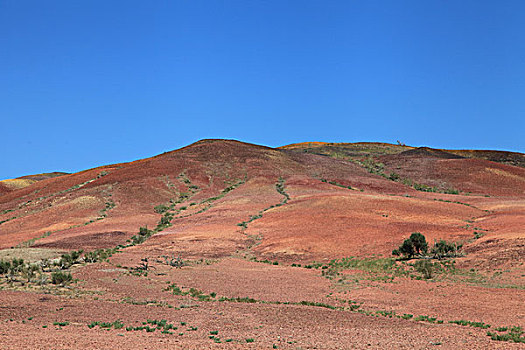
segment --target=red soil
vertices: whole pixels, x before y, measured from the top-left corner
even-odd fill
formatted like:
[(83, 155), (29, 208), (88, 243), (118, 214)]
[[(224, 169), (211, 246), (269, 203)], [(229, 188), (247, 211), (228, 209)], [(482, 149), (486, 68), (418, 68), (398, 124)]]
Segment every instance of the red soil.
[(434, 157), (409, 156), (400, 154), (392, 156), (383, 156), (379, 159), (388, 167), (386, 173), (392, 171), (426, 185), (444, 188), (453, 188), (465, 192), (483, 195), (506, 196), (523, 196), (525, 192), (525, 169), (513, 166), (480, 159), (442, 159)]
[[(447, 324), (452, 320), (484, 321), (494, 326), (525, 325), (524, 293), (525, 221), (525, 169), (478, 159), (446, 159), (420, 153), (380, 157), (387, 169), (425, 184), (469, 191), (477, 195), (451, 195), (421, 192), (369, 172), (354, 163), (288, 149), (273, 149), (234, 141), (204, 140), (179, 150), (134, 162), (103, 167), (39, 181), (23, 189), (0, 193), (0, 222), (0, 250), (26, 242), (33, 247), (89, 251), (123, 244), (143, 226), (154, 228), (161, 217), (153, 208), (177, 199), (182, 192), (188, 193), (189, 199), (175, 205), (176, 214), (171, 226), (151, 237), (145, 243), (124, 249), (108, 261), (74, 268), (73, 275), (80, 280), (69, 289), (50, 289), (51, 296), (34, 287), (20, 290), (2, 283), (0, 317), (1, 348), (72, 348), (80, 346), (87, 348), (270, 348), (275, 344), (283, 348), (434, 348), (439, 342), (445, 349), (520, 348), (519, 344), (492, 341), (483, 329)], [(387, 256), (414, 231), (423, 232), (430, 243), (439, 238), (463, 243), (466, 256), (457, 259), (458, 275), (427, 281), (395, 277), (393, 282), (356, 270), (342, 271), (342, 280), (324, 278), (322, 269), (292, 268), (291, 263), (327, 262), (333, 258)], [(175, 322), (186, 321), (188, 326), (172, 335), (87, 328), (92, 321), (116, 321), (136, 326), (147, 319), (163, 319)], [(435, 324), (362, 314), (346, 310), (295, 304), (305, 301), (341, 307), (350, 305), (340, 300), (352, 300), (369, 312), (380, 310), (439, 317), (445, 324)], [(191, 288), (229, 298), (250, 297), (260, 302), (202, 301), (188, 295), (175, 295), (165, 289), (171, 282), (187, 291)], [(178, 270), (162, 264), (163, 256), (180, 257), (190, 265)], [(150, 265), (148, 277), (129, 274), (130, 269), (137, 266), (147, 257)], [(233, 342), (216, 344), (208, 336), (217, 329), (223, 341), (230, 337)], [(289, 200), (275, 188), (281, 177)], [(56, 321), (70, 321), (70, 325), (62, 328), (51, 325)], [(263, 215), (247, 223), (245, 229), (238, 225), (256, 215)], [(278, 261), (278, 266), (249, 259)], [(484, 236), (474, 241), (473, 231), (483, 232)], [(221, 192), (234, 183), (238, 187), (226, 193)]]

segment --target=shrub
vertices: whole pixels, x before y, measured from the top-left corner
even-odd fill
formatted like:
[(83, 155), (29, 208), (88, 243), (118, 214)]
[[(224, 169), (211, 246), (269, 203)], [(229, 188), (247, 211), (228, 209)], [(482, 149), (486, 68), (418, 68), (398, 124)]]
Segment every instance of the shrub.
[(97, 249), (97, 250), (85, 253), (84, 257), (84, 261), (88, 263), (93, 263), (98, 261), (102, 261), (109, 258), (110, 257), (119, 250), (116, 248), (108, 248), (106, 249)]
[(77, 251), (73, 251), (69, 254), (63, 254), (58, 264), (63, 269), (67, 269), (78, 262), (78, 260), (83, 251), (84, 250), (79, 250)]
[(99, 255), (97, 251), (93, 251), (91, 252), (87, 252), (84, 257), (84, 261), (88, 263), (93, 263), (98, 261)]
[(458, 251), (462, 246), (460, 245), (449, 243), (444, 240), (440, 240), (440, 241), (435, 243), (431, 250), (431, 254), (434, 258), (441, 259), (447, 257), (456, 257)]
[(391, 172), (388, 178), (392, 181), (399, 181), (400, 177), (399, 174), (395, 173), (396, 172)]
[(7, 274), (9, 271), (11, 267), (11, 263), (8, 261), (6, 261), (0, 260), (0, 274)]
[(415, 232), (411, 234), (410, 238), (404, 240), (404, 241), (398, 248), (393, 250), (392, 254), (396, 256), (402, 255), (406, 257), (411, 258), (415, 255), (422, 255), (427, 253), (428, 249), (428, 245), (425, 236), (418, 232)]
[[(155, 229), (156, 232), (159, 232), (170, 226), (171, 226), (171, 220), (172, 220), (174, 216), (175, 215), (169, 212), (166, 212), (161, 218), (157, 225), (157, 226)], [(149, 237), (151, 234), (148, 236)]]
[(522, 328), (518, 326), (515, 326), (508, 329), (508, 333), (499, 334), (494, 332), (487, 332), (487, 335), (491, 337), (492, 340), (502, 341), (506, 341), (518, 343), (525, 343), (525, 337), (523, 337), (524, 332)]
[(435, 268), (433, 263), (427, 260), (418, 260), (414, 265), (414, 267), (418, 272), (422, 274), (425, 279), (430, 279), (433, 277), (433, 273)]
[(170, 224), (172, 218), (170, 214), (168, 213), (161, 217), (161, 218), (159, 226), (166, 226)]
[(154, 232), (146, 227), (141, 227), (140, 226), (138, 235), (135, 235), (131, 237), (132, 245), (137, 245), (142, 243), (146, 241)]
[(163, 204), (161, 204), (154, 207), (154, 211), (159, 214), (163, 214), (170, 209), (169, 208), (169, 207)]
[(393, 255), (398, 256), (402, 255), (411, 258), (414, 256), (415, 252), (413, 245), (410, 239), (405, 239), (402, 245), (400, 245), (398, 249), (394, 249), (392, 252)]
[(29, 264), (25, 266), (24, 266), (22, 270), (22, 275), (26, 278), (28, 283), (35, 277), (37, 271), (40, 269), (38, 265), (34, 264)]
[(66, 273), (58, 271), (59, 272), (53, 272), (51, 275), (53, 285), (54, 284), (60, 284), (65, 285), (71, 282), (72, 280), (72, 276), (70, 273)]
[(13, 258), (10, 264), (10, 271), (13, 275), (21, 271), (24, 265), (24, 261), (23, 259), (19, 259)]
[(426, 254), (428, 249), (428, 245), (426, 241), (426, 238), (422, 234), (418, 232), (415, 232), (411, 234), (410, 238), (409, 238), (413, 245), (415, 250), (416, 254)]
[(139, 230), (139, 235), (142, 236), (146, 236), (151, 235), (152, 232), (146, 227), (140, 227)]
[(491, 326), (482, 322), (476, 322), (464, 320), (453, 320), (448, 322), (451, 323), (463, 326), (468, 326), (480, 328), (485, 329), (490, 328)]

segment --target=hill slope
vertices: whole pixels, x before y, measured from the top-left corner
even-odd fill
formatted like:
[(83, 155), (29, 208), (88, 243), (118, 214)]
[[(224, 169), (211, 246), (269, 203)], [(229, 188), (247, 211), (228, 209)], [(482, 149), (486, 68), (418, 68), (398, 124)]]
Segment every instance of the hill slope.
[[(36, 284), (36, 277), (0, 275), (0, 300), (14, 309), (0, 309), (0, 317), (18, 320), (0, 328), (11, 327), (5, 345), (18, 348), (25, 340), (13, 334), (12, 329), (32, 334), (33, 347), (45, 347), (46, 340), (58, 336), (59, 329), (42, 329), (51, 318), (70, 322), (75, 331), (63, 339), (65, 348), (82, 343), (86, 348), (115, 347), (119, 342), (117, 329), (103, 332), (90, 322), (119, 320), (133, 327), (157, 318), (189, 324), (172, 335), (168, 329), (160, 338), (133, 331), (125, 332), (130, 348), (178, 346), (199, 349), (215, 346), (246, 346), (247, 339), (253, 339), (257, 348), (292, 347), (340, 348), (342, 343), (358, 349), (363, 343), (380, 348), (426, 347), (431, 340), (451, 348), (494, 348), (500, 345), (485, 334), (486, 330), (447, 323), (456, 320), (482, 321), (496, 326), (523, 325), (525, 231), (525, 168), (467, 156), (450, 151), (375, 143), (345, 144), (304, 143), (276, 149), (230, 140), (202, 140), (186, 147), (135, 162), (111, 165), (56, 177), (32, 178), (29, 185), (0, 193), (0, 259), (20, 257), (48, 266), (46, 261), (68, 251), (83, 249), (84, 254), (105, 248), (110, 256), (69, 267), (48, 267), (39, 273), (44, 277), (53, 270), (70, 271), (80, 282), (64, 288), (47, 283)], [(422, 232), (430, 244), (441, 239), (463, 245), (461, 257), (435, 262), (429, 282), (410, 261), (394, 261), (390, 252), (414, 232)], [(445, 322), (416, 321), (405, 315), (430, 315)], [(73, 302), (61, 295), (75, 295)], [(34, 327), (25, 320), (36, 318)], [(506, 343), (500, 348), (511, 348), (515, 345)], [(336, 342), (333, 329), (339, 329)]]

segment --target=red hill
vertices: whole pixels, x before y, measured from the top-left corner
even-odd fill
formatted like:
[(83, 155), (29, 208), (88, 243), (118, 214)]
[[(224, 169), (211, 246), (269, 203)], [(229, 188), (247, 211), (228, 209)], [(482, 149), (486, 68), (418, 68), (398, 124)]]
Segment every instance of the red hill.
[[(267, 349), (275, 344), (308, 347), (331, 348), (332, 330), (342, 325), (359, 330), (338, 336), (349, 344), (376, 342), (369, 330), (383, 334), (377, 348), (396, 348), (405, 341), (425, 348), (429, 340), (418, 333), (422, 330), (445, 340), (449, 349), (468, 340), (473, 348), (490, 348), (495, 344), (484, 330), (448, 322), (458, 320), (482, 321), (495, 327), (522, 323), (524, 234), (525, 214), (525, 168), (449, 151), (376, 143), (341, 144), (323, 143), (303, 143), (275, 149), (231, 140), (202, 140), (181, 149), (133, 162), (105, 166), (76, 173), (23, 177), (32, 183), (16, 188), (0, 183), (0, 260), (19, 256), (47, 267), (47, 258), (58, 258), (64, 252), (83, 249), (79, 264), (50, 266), (39, 272), (42, 279), (53, 271), (72, 273), (78, 282), (63, 288), (47, 281), (39, 284), (21, 268), (20, 277), (3, 275), (0, 300), (14, 309), (0, 311), (1, 319), (34, 320), (37, 326), (28, 329), (20, 320), (0, 327), (7, 335), (7, 347), (17, 348), (24, 341), (11, 330), (31, 332), (34, 348), (46, 347), (46, 341), (59, 336), (59, 325), (45, 333), (49, 318), (70, 322), (73, 333), (65, 338), (66, 344), (108, 344), (121, 330), (113, 329), (103, 332), (94, 321), (123, 321), (132, 348), (143, 347), (143, 340), (134, 329), (156, 318), (179, 323), (178, 337), (169, 329), (160, 338), (148, 337), (146, 342), (154, 348), (176, 346), (181, 338), (189, 348), (209, 348), (213, 342), (244, 344), (253, 337), (251, 330), (258, 329), (257, 344)], [(440, 239), (462, 247), (460, 256), (442, 261), (428, 258), (433, 276), (425, 275), (420, 264), (426, 260), (393, 260), (391, 252), (414, 232), (422, 232), (431, 246)], [(305, 333), (294, 339), (294, 322), (317, 327), (316, 337)], [(109, 255), (94, 262), (86, 258), (97, 249), (108, 249)], [(274, 334), (290, 339), (283, 344)]]

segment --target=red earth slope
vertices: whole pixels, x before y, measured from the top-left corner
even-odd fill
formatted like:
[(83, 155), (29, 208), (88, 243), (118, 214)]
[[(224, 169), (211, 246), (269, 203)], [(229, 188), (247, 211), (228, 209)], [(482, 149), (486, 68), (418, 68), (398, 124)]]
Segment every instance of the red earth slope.
[[(64, 289), (2, 283), (0, 317), (0, 330), (6, 336), (0, 348), (19, 348), (23, 344), (45, 349), (51, 341), (58, 348), (113, 348), (125, 341), (128, 348), (275, 348), (426, 348), (441, 344), (448, 349), (519, 348), (520, 344), (496, 342), (487, 337), (486, 330), (447, 323), (453, 320), (482, 321), (496, 326), (525, 325), (524, 295), (525, 219), (525, 169), (481, 159), (459, 158), (446, 152), (383, 144), (360, 144), (352, 148), (353, 159), (340, 148), (332, 157), (303, 150), (299, 144), (292, 148), (275, 149), (229, 140), (203, 140), (178, 150), (134, 162), (111, 165), (40, 181), (0, 195), (0, 254), (59, 253), (64, 250), (111, 248), (124, 243), (142, 227), (154, 228), (161, 219), (164, 205), (175, 215), (165, 229), (103, 261), (72, 267), (72, 272), (78, 283)], [(325, 269), (296, 268), (297, 263), (309, 266), (351, 256), (380, 262), (410, 234), (419, 231), (431, 242), (442, 239), (463, 244), (466, 255), (455, 259), (458, 270), (442, 279), (421, 280), (418, 276), (390, 277), (349, 267), (336, 278), (325, 275)], [(172, 335), (86, 327), (92, 322), (122, 321), (127, 325), (140, 326), (146, 319), (162, 319), (177, 323), (179, 330)], [(392, 172), (430, 186), (459, 189), (460, 195), (423, 192), (387, 177)], [(443, 325), (388, 316), (390, 311), (402, 315), (431, 315), (443, 320)], [(366, 158), (383, 164), (383, 174), (371, 173), (356, 160)], [(166, 265), (165, 259), (178, 257), (186, 263), (181, 269)], [(46, 328), (57, 320), (70, 322), (67, 336), (60, 326)], [(136, 271), (146, 258), (150, 267), (147, 276)], [(359, 314), (354, 307), (359, 304), (365, 312)], [(220, 343), (210, 337), (218, 332)], [(29, 342), (17, 333), (30, 335)]]

